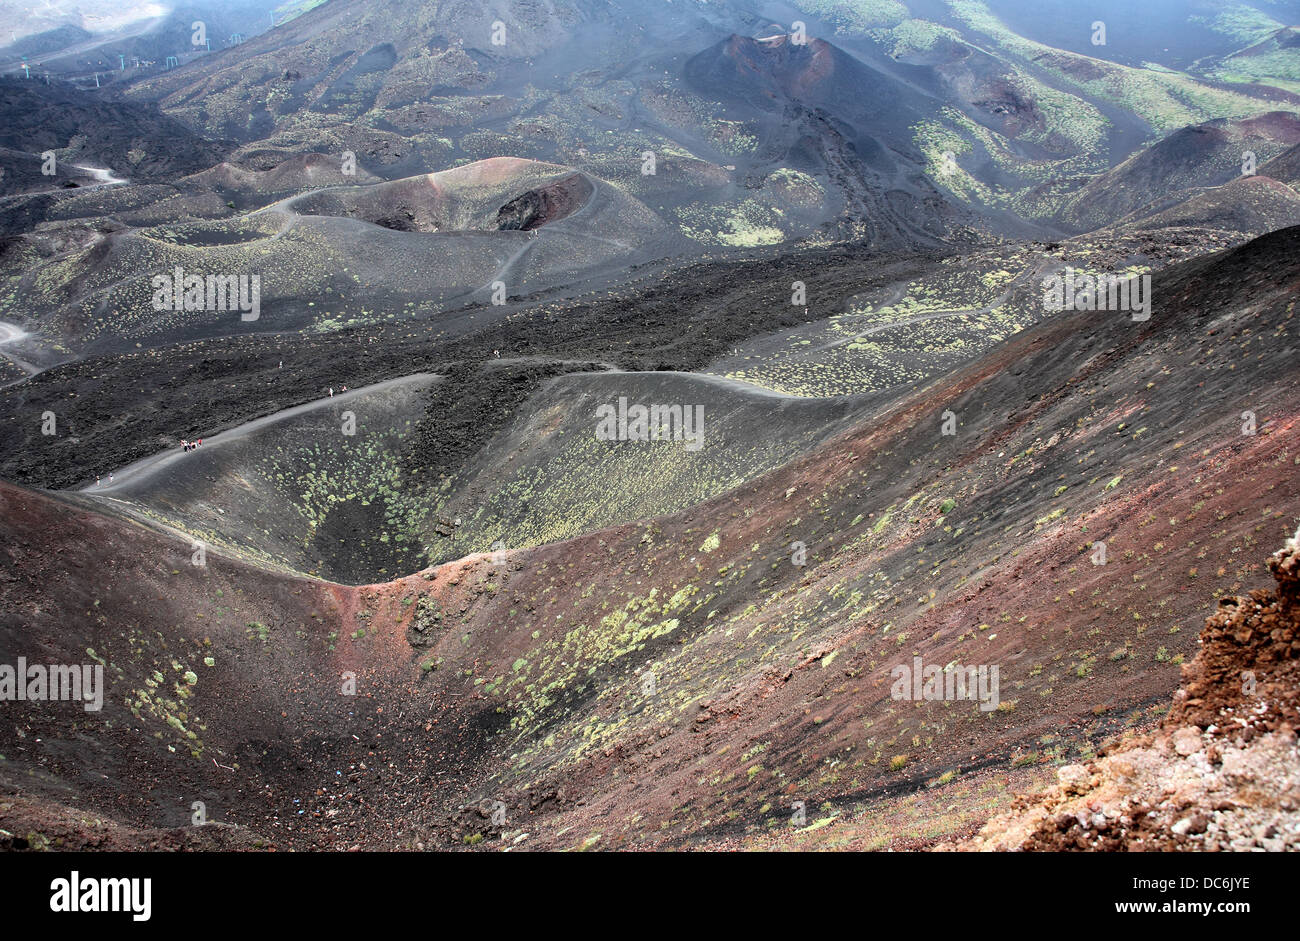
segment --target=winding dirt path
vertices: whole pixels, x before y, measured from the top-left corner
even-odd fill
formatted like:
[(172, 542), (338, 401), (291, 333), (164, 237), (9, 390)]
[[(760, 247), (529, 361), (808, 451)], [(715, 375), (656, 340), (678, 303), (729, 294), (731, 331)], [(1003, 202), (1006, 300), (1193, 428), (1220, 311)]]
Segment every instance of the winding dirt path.
[[(264, 416), (204, 438), (203, 448), (217, 447), (243, 439), (253, 432), (287, 419), (352, 401), (370, 394), (403, 385), (419, 383), (436, 378), (433, 374), (417, 373), (345, 392), (337, 392), (333, 395)], [(128, 484), (136, 484), (146, 480), (163, 469), (187, 458), (189, 454), (179, 448), (179, 441), (178, 446), (167, 451), (147, 457), (112, 472), (113, 482), (107, 483), (108, 474), (97, 485), (93, 480), (74, 489), (92, 495), (107, 495), (121, 490)]]

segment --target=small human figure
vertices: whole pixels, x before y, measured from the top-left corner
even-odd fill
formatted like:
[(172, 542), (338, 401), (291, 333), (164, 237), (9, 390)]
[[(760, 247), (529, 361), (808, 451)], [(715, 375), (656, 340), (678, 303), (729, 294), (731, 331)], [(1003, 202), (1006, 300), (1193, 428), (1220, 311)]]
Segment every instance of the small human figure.
[(333, 398), (334, 392), (334, 391), (332, 387), (330, 387), (329, 390), (329, 396)]

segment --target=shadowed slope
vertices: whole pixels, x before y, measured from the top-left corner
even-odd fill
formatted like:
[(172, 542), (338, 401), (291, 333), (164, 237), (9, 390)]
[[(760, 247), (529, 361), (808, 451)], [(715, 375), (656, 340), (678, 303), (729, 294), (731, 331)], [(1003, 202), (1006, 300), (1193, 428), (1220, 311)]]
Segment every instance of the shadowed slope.
[[(951, 832), (957, 817), (925, 833), (875, 829), (864, 837), (843, 822), (857, 803), (906, 795), (946, 775), (1089, 754), (1099, 736), (1150, 720), (1146, 709), (1169, 695), (1204, 610), (1258, 574), (1251, 550), (1296, 526), (1293, 455), (1300, 448), (1293, 307), (1300, 276), (1299, 229), (1288, 229), (1222, 255), (1159, 272), (1152, 320), (1138, 323), (1119, 313), (1079, 312), (1033, 328), (966, 367), (898, 400), (809, 454), (686, 511), (492, 559), (477, 555), (395, 582), (352, 589), (300, 582), (210, 557), (206, 573), (186, 564), (189, 548), (33, 493), (6, 488), (5, 660), (32, 642), (44, 657), (79, 660), (87, 646), (123, 671), (129, 698), (163, 740), (119, 724), (109, 733), (148, 776), (73, 786), (83, 767), (96, 767), (104, 732), (74, 747), (53, 746), (76, 735), (66, 712), (25, 714), (28, 738), (0, 730), (10, 780), (16, 768), (32, 791), (104, 804), (113, 793), (127, 822), (154, 825), (186, 788), (212, 787), (211, 805), (237, 808), (241, 820), (273, 822), (286, 806), (303, 811), (298, 824), (279, 819), (285, 838), (383, 846), (476, 843), (486, 835), (543, 847), (779, 842), (914, 846)], [(1000, 666), (1000, 708), (985, 710), (976, 701), (902, 701), (891, 696), (893, 666), (923, 663)], [(240, 662), (237, 676), (204, 680), (194, 615), (203, 613), (218, 663)], [(330, 673), (357, 669), (361, 699), (335, 698)], [(176, 746), (174, 717), (202, 743), (201, 759)], [(809, 832), (787, 834), (792, 800), (806, 801)], [(480, 800), (504, 802), (506, 824), (479, 810)], [(958, 817), (987, 814), (992, 802), (982, 795)], [(141, 782), (166, 780), (153, 807)], [(1243, 409), (1255, 413), (1254, 434), (1243, 434)], [(267, 621), (272, 602), (284, 604), (284, 620)], [(252, 787), (269, 799), (253, 814)], [(144, 683), (151, 663), (166, 683)], [(940, 433), (948, 411), (956, 434)]]

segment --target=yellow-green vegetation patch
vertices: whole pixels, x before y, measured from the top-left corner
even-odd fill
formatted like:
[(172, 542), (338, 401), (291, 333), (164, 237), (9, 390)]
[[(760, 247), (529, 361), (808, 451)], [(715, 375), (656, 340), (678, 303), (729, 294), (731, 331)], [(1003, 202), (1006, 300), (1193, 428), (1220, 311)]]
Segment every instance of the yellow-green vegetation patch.
[(776, 207), (763, 205), (753, 199), (748, 199), (736, 206), (687, 206), (677, 210), (681, 230), (687, 237), (703, 243), (739, 247), (754, 247), (777, 244), (787, 238), (782, 226), (785, 222), (782, 210)]
[(1044, 69), (1055, 79), (1094, 97), (1120, 105), (1136, 114), (1162, 134), (1184, 126), (1222, 117), (1231, 118), (1255, 115), (1275, 108), (1278, 104), (1204, 84), (1183, 73), (1150, 64), (1137, 68), (1060, 50), (1020, 36), (1008, 27), (980, 0), (948, 0), (949, 6), (957, 16), (972, 28), (996, 40), (1005, 50), (1037, 68)]
[(941, 38), (960, 42), (960, 35), (954, 30), (925, 19), (909, 18), (889, 29), (872, 35), (883, 34), (881, 38), (886, 38), (893, 43), (892, 56), (899, 57), (914, 52), (930, 50)]
[(910, 16), (907, 6), (899, 0), (801, 0), (799, 7), (833, 24), (838, 31), (849, 33), (863, 33), (875, 27), (892, 27), (900, 24)]

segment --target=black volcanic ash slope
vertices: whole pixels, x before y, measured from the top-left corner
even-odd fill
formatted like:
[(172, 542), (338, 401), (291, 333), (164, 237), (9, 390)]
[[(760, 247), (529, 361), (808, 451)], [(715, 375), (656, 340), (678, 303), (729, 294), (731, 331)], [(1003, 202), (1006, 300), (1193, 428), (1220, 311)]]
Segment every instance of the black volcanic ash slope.
[(918, 165), (922, 158), (912, 143), (912, 127), (932, 109), (927, 99), (905, 85), (872, 68), (821, 38), (798, 44), (785, 35), (763, 40), (734, 35), (689, 59), (685, 67), (686, 80), (702, 95), (738, 109), (757, 111), (770, 116), (766, 130), (773, 134), (790, 107), (825, 111), (846, 127), (845, 136), (853, 143), (863, 161), (877, 170), (888, 171), (896, 168), (891, 153)]
[(53, 150), (68, 161), (106, 166), (120, 176), (136, 180), (159, 179), (199, 172), (220, 161), (226, 151), (223, 145), (199, 137), (176, 120), (161, 113), (157, 106), (106, 98), (62, 83), (49, 84), (18, 79), (0, 79), (0, 147), (35, 154)]
[(831, 180), (844, 198), (839, 227), (877, 245), (929, 241), (946, 233), (959, 216), (924, 176), (924, 158), (912, 142), (912, 128), (934, 110), (934, 103), (904, 84), (872, 68), (819, 38), (798, 45), (786, 34), (762, 40), (734, 35), (688, 59), (683, 72), (689, 85), (701, 96), (723, 104), (729, 116), (757, 129), (759, 140), (756, 156), (749, 159), (748, 176), (755, 181), (771, 170), (785, 165)]
[(1282, 159), (1288, 150), (1300, 144), (1300, 114), (1278, 111), (1236, 121), (1221, 119), (1181, 128), (1090, 181), (1069, 198), (1056, 220), (1068, 228), (1083, 231), (1106, 225), (1157, 200), (1174, 200), (1180, 191), (1225, 184), (1243, 175), (1243, 155), (1249, 152), (1257, 155), (1259, 174), (1267, 174), (1270, 158)]

